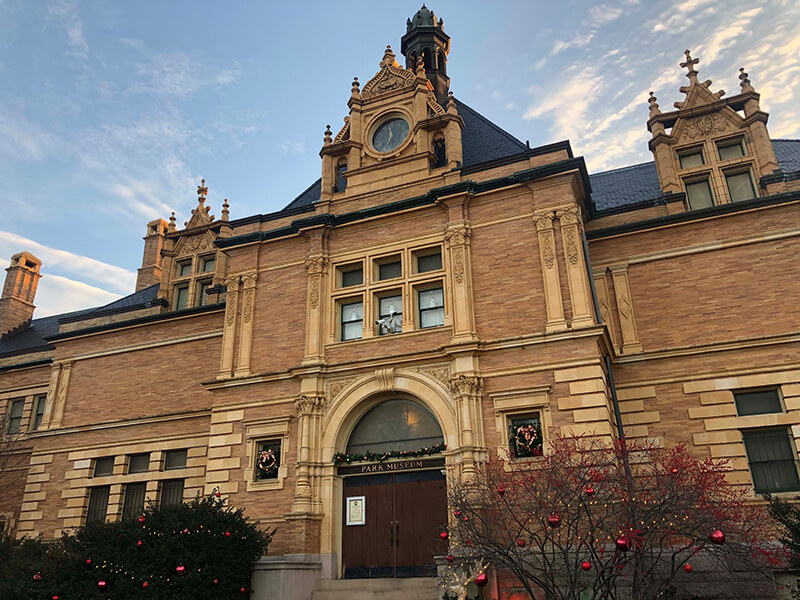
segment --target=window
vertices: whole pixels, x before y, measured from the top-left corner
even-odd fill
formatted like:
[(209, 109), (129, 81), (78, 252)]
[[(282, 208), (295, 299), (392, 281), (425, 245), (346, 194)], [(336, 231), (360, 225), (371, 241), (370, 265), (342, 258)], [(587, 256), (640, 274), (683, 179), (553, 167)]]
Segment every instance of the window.
[(149, 471), (150, 453), (141, 453), (129, 456), (128, 470), (128, 474), (147, 472)]
[(690, 210), (696, 210), (713, 206), (714, 204), (710, 186), (708, 179), (685, 184), (688, 203)]
[(175, 310), (180, 310), (184, 309), (188, 307), (188, 294), (189, 290), (188, 286), (184, 285), (185, 286), (177, 287), (175, 288), (174, 297), (174, 306)]
[(187, 452), (186, 448), (181, 450), (174, 450), (166, 451), (164, 457), (164, 470), (182, 469), (186, 468), (187, 460)]
[(184, 483), (185, 479), (176, 479), (172, 480), (167, 480), (163, 481), (161, 487), (160, 504), (163, 506), (178, 504), (183, 501)]
[(402, 276), (402, 265), (399, 256), (397, 260), (392, 260), (389, 262), (383, 262), (378, 264), (378, 280), (382, 281), (390, 279), (398, 278)]
[(38, 430), (41, 425), (45, 409), (47, 397), (46, 395), (39, 395), (34, 398), (34, 412), (31, 425), (31, 430), (34, 431)]
[(25, 399), (10, 400), (10, 407), (8, 410), (8, 424), (7, 428), (8, 434), (13, 435), (17, 434), (20, 432)]
[(89, 487), (89, 497), (87, 514), (86, 523), (100, 522), (104, 522), (106, 518), (110, 491), (110, 486)]
[(347, 185), (347, 180), (345, 176), (347, 169), (347, 163), (345, 159), (341, 159), (337, 164), (336, 171), (336, 181), (334, 187), (334, 192), (345, 192)]
[(757, 390), (759, 391), (734, 392), (734, 397), (738, 416), (744, 416), (773, 413), (779, 413), (783, 412), (779, 395), (777, 390)]
[(356, 267), (345, 267), (340, 270), (341, 287), (349, 287), (361, 285), (363, 284), (363, 268), (360, 266)]
[(433, 163), (432, 167), (437, 168), (447, 166), (447, 162), (446, 149), (444, 137), (439, 133), (432, 143)]
[(109, 476), (113, 474), (115, 457), (111, 456), (111, 457), (96, 458), (95, 461), (93, 476), (96, 477)]
[(740, 173), (726, 174), (725, 177), (729, 192), (731, 201), (734, 202), (756, 198), (755, 192), (749, 172), (738, 172)]
[(259, 443), (259, 450), (256, 456), (255, 475), (255, 480), (273, 480), (278, 478), (281, 458), (281, 441), (272, 440)]
[(436, 252), (422, 255), (417, 255), (416, 257), (417, 273), (423, 273), (442, 269), (442, 258), (441, 251), (437, 250)]
[(209, 257), (201, 258), (202, 262), (202, 272), (206, 273), (208, 272), (212, 272), (215, 270), (216, 262), (214, 255)]
[(742, 435), (756, 493), (766, 493), (796, 491), (800, 491), (800, 479), (798, 475), (796, 453), (790, 439), (788, 430), (780, 428), (757, 430), (744, 430)]
[(197, 295), (196, 306), (203, 306), (209, 303), (209, 295), (205, 292), (211, 287), (212, 281), (202, 281), (197, 283)]
[(743, 157), (745, 154), (742, 140), (740, 139), (731, 141), (719, 142), (717, 146), (718, 148), (718, 154), (721, 161), (730, 160)]
[(378, 297), (378, 304), (379, 313), (377, 322), (379, 335), (398, 333), (402, 331), (402, 295), (393, 295), (388, 297)]
[(125, 490), (122, 515), (122, 520), (132, 520), (138, 517), (143, 512), (144, 508), (146, 488), (147, 483), (142, 482), (138, 483), (130, 483), (125, 486)]
[(686, 169), (694, 167), (701, 166), (705, 164), (701, 148), (693, 148), (687, 150), (681, 151), (678, 156), (681, 169)]
[(341, 305), (341, 340), (343, 341), (362, 338), (363, 322), (363, 302), (354, 302)]
[(437, 288), (418, 291), (419, 324), (420, 328), (426, 328), (440, 326), (444, 324), (444, 309), (443, 288)]
[(510, 417), (508, 424), (508, 432), (509, 450), (512, 458), (525, 458), (541, 456), (543, 441), (540, 415), (538, 412), (530, 414)]
[(183, 277), (190, 276), (192, 272), (192, 260), (185, 260), (177, 263), (176, 272), (176, 277)]

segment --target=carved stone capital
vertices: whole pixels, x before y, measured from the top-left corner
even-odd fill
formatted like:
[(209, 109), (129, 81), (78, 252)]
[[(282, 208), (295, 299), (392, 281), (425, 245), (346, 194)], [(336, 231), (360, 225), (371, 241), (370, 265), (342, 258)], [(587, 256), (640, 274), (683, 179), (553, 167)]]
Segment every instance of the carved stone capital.
[(449, 385), (452, 396), (458, 396), (477, 395), (481, 393), (483, 382), (482, 378), (478, 376), (461, 374), (451, 376), (449, 380)]
[(245, 290), (255, 288), (258, 275), (256, 271), (245, 273), (242, 276), (243, 287)]
[(550, 210), (546, 210), (544, 211), (540, 211), (534, 212), (533, 216), (533, 220), (535, 224), (538, 231), (545, 231), (553, 228), (554, 211)]
[(582, 225), (582, 221), (580, 209), (578, 206), (572, 206), (567, 208), (558, 210), (556, 215), (562, 225)]
[(327, 260), (324, 256), (316, 255), (307, 258), (304, 263), (307, 270), (309, 276), (314, 275), (318, 275), (322, 274), (327, 264)]
[(316, 413), (321, 414), (327, 406), (327, 401), (325, 397), (321, 395), (302, 395), (295, 399), (295, 405), (298, 415), (302, 416)]
[(445, 239), (449, 244), (451, 246), (465, 245), (471, 235), (471, 229), (469, 223), (465, 222), (460, 224), (446, 227), (445, 232)]
[(238, 292), (240, 288), (241, 282), (241, 275), (236, 275), (226, 278), (225, 283), (227, 287), (227, 293), (230, 294)]

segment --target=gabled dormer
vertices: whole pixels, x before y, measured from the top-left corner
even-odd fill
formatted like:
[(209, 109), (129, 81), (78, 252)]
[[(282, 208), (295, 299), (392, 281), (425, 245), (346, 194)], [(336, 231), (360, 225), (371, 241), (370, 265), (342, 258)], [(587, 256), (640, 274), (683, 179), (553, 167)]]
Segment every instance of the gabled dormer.
[(687, 70), (689, 85), (679, 88), (685, 95), (684, 101), (674, 102), (675, 111), (661, 112), (654, 93), (650, 93), (650, 116), (647, 129), (653, 134), (649, 146), (654, 155), (660, 187), (664, 194), (686, 194), (686, 209), (695, 210), (721, 204), (748, 200), (774, 192), (770, 182), (780, 171), (766, 126), (768, 114), (760, 109), (759, 102), (760, 97), (753, 87), (744, 69), (740, 69), (740, 94), (724, 99), (724, 91), (711, 92), (711, 80), (700, 81), (695, 67), (700, 61), (685, 50), (686, 60), (679, 65)]
[(357, 78), (353, 82), (348, 106), (350, 110), (342, 128), (335, 136), (328, 125), (320, 153), (322, 160), (321, 201), (326, 202), (370, 191), (376, 181), (380, 180), (382, 189), (429, 176), (439, 171), (461, 167), (462, 158), (461, 131), (464, 122), (458, 115), (455, 101), (450, 93), (445, 108), (437, 99), (433, 85), (427, 76), (423, 56), (417, 56), (415, 69), (405, 69), (398, 64), (391, 47), (387, 45), (378, 73), (361, 88)]

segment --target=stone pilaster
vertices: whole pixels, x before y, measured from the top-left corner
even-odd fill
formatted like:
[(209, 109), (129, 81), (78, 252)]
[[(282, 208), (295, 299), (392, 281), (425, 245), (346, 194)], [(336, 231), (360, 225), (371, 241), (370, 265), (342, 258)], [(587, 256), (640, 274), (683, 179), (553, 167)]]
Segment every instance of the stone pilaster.
[(469, 374), (454, 374), (449, 381), (450, 392), (455, 402), (458, 424), (459, 448), (462, 454), (462, 468), (465, 475), (475, 473), (475, 464), (481, 457), (485, 445), (483, 437), (481, 402), (483, 382), (481, 377)]
[(642, 345), (638, 338), (638, 333), (635, 321), (634, 309), (628, 279), (628, 265), (615, 265), (610, 268), (615, 291), (618, 313), (622, 336), (622, 343), (621, 354), (627, 354), (642, 353)]
[(226, 280), (227, 291), (226, 296), (226, 309), (224, 318), (222, 347), (220, 368), (218, 379), (233, 377), (233, 367), (234, 349), (238, 309), (238, 303), (241, 284), (241, 276), (235, 275)]
[(312, 475), (311, 470), (312, 465), (320, 461), (319, 441), (321, 437), (321, 427), (322, 417), (327, 404), (326, 398), (321, 395), (301, 395), (296, 399), (295, 404), (298, 416), (298, 461), (296, 467), (296, 481), (295, 496), (292, 511), (294, 513), (313, 513)]
[(600, 319), (606, 325), (613, 344), (617, 345), (614, 329), (614, 325), (612, 319), (611, 307), (605, 268), (593, 270), (592, 276), (593, 278), (600, 311)]
[(242, 274), (242, 316), (239, 335), (239, 350), (237, 363), (237, 367), (235, 373), (236, 376), (246, 376), (250, 375), (250, 366), (252, 343), (253, 321), (257, 277), (258, 273), (254, 271)]
[(471, 273), (470, 246), (469, 242), (471, 233), (468, 221), (461, 221), (447, 225), (445, 233), (446, 245), (449, 253), (451, 276), (449, 280), (452, 300), (453, 304), (452, 308), (453, 336), (456, 341), (476, 339), (476, 332), (474, 314), (473, 291)]
[(309, 256), (305, 262), (308, 275), (307, 296), (306, 328), (305, 351), (304, 364), (312, 364), (320, 362), (324, 356), (324, 314), (327, 271), (327, 258), (321, 253), (316, 253)]
[(545, 327), (546, 332), (562, 330), (567, 328), (563, 307), (558, 264), (556, 258), (556, 254), (553, 222), (554, 210), (536, 211), (533, 216), (537, 230), (543, 278), (547, 319)]
[(70, 360), (60, 362), (60, 367), (58, 375), (58, 382), (54, 396), (50, 422), (49, 421), (48, 428), (57, 428), (62, 426), (66, 403), (70, 376), (73, 362)]
[(572, 311), (572, 327), (591, 326), (595, 324), (592, 308), (592, 303), (582, 239), (582, 221), (579, 207), (573, 206), (558, 211), (557, 216), (561, 224), (562, 239)]

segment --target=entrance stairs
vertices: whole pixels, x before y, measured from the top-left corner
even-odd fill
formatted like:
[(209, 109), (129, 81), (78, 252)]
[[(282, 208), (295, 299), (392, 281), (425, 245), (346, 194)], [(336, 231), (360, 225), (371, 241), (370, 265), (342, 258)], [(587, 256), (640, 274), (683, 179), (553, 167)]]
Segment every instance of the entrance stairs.
[(351, 579), (335, 580), (318, 580), (316, 588), (312, 595), (312, 600), (437, 600), (441, 597), (436, 578), (432, 577), (422, 578)]

